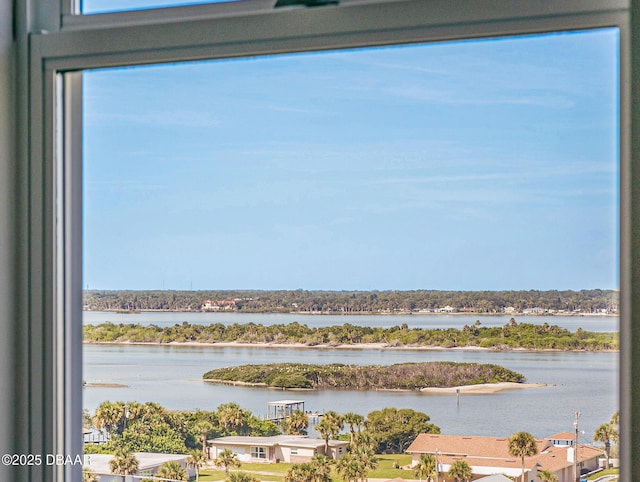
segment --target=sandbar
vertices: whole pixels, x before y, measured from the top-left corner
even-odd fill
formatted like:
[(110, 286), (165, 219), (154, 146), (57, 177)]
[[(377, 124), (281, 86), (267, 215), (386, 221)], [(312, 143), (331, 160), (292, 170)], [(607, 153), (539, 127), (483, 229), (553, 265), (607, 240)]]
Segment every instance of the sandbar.
[(546, 387), (548, 384), (536, 383), (498, 382), (500, 383), (493, 383), (469, 385), (456, 387), (445, 387), (447, 388), (431, 387), (423, 388), (419, 391), (429, 394), (455, 394), (459, 389), (459, 393), (476, 394), (492, 394), (507, 390), (526, 388), (539, 388)]

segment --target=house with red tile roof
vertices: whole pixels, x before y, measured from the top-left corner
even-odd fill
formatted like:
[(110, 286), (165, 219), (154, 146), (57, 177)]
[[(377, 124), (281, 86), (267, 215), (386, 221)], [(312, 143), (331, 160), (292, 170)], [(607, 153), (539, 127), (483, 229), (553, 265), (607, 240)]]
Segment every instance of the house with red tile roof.
[[(435, 455), (439, 472), (446, 473), (454, 462), (464, 459), (471, 468), (475, 480), (487, 475), (502, 474), (506, 476), (520, 479), (522, 472), (522, 460), (509, 454), (507, 437), (474, 436), (433, 434), (420, 434), (408, 448), (407, 452), (412, 454), (412, 465), (416, 464), (421, 454), (430, 454)], [(579, 473), (589, 472), (598, 468), (598, 458), (603, 455), (602, 450), (591, 446), (582, 444), (574, 445), (575, 436), (567, 432), (536, 441), (539, 454), (524, 459), (525, 478), (529, 482), (539, 482), (538, 473), (545, 470), (554, 473), (560, 482), (574, 482), (574, 462)], [(573, 461), (577, 452), (577, 461)]]

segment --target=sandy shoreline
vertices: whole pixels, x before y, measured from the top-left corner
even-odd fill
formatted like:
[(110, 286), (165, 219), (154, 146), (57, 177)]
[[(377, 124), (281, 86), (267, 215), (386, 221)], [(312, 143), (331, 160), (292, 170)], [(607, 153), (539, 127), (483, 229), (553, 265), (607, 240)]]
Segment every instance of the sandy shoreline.
[(373, 343), (343, 344), (339, 345), (327, 344), (310, 345), (302, 343), (260, 343), (238, 342), (215, 342), (211, 343), (201, 342), (171, 342), (167, 343), (153, 342), (134, 342), (128, 341), (104, 342), (84, 341), (83, 344), (108, 345), (138, 345), (161, 346), (213, 347), (264, 348), (284, 348), (307, 349), (351, 349), (374, 350), (431, 350), (436, 351), (459, 350), (467, 350), (490, 351), (492, 349), (473, 346), (447, 348), (436, 346), (393, 346), (383, 343)]
[[(469, 385), (450, 387), (429, 387), (418, 390), (425, 394), (436, 395), (455, 394), (459, 392), (461, 394), (493, 394), (508, 390), (528, 388), (539, 388), (546, 387), (548, 384), (538, 383), (498, 382), (500, 383), (490, 383)], [(277, 389), (274, 387), (269, 387), (264, 383), (253, 383), (238, 381), (208, 379), (204, 379), (205, 382), (223, 384), (237, 386), (243, 386), (272, 388)], [(415, 390), (401, 389), (379, 389), (375, 391), (393, 391), (408, 392)], [(314, 389), (296, 389), (302, 391), (308, 391)]]
[(492, 394), (507, 390), (527, 388), (539, 388), (546, 387), (548, 384), (534, 383), (501, 382), (493, 384), (489, 383), (485, 384), (470, 385), (457, 387), (440, 388), (434, 387), (424, 388), (419, 391), (430, 394), (454, 394), (459, 390), (460, 394)]
[[(102, 345), (134, 345), (167, 346), (202, 347), (241, 348), (270, 348), (319, 349), (372, 350), (428, 351), (508, 351), (531, 352), (582, 352), (587, 350), (534, 349), (520, 348), (499, 349), (474, 346), (440, 347), (442, 346), (394, 346), (384, 343), (365, 343), (336, 345), (330, 344), (325, 344), (309, 345), (302, 343), (259, 343), (237, 342), (215, 342), (211, 343), (199, 342), (171, 342), (167, 343), (153, 342), (143, 342), (121, 341), (107, 342), (83, 341), (83, 344)], [(596, 350), (599, 352), (616, 352), (619, 350)]]
[(128, 385), (121, 384), (117, 383), (109, 383), (93, 382), (91, 383), (83, 383), (83, 387), (88, 388), (128, 388)]

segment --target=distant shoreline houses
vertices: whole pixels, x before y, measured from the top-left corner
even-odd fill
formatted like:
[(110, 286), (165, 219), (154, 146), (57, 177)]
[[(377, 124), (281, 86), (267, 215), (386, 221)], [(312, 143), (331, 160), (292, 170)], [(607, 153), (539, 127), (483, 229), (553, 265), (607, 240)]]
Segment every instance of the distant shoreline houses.
[[(365, 313), (374, 314), (436, 314), (440, 313), (449, 314), (475, 314), (532, 315), (556, 315), (565, 316), (614, 315), (618, 313), (615, 307), (599, 309), (594, 312), (587, 312), (580, 310), (549, 309), (540, 307), (527, 308), (519, 310), (514, 307), (510, 306), (497, 310), (489, 312), (479, 311), (473, 308), (457, 307), (447, 305), (443, 307), (423, 309), (402, 310), (382, 310)], [(208, 312), (231, 311), (239, 311), (239, 303), (247, 299), (236, 298), (235, 299), (205, 300), (201, 306), (200, 311)], [(315, 314), (321, 313), (330, 314), (344, 314), (345, 310), (325, 310), (320, 312), (314, 311), (296, 310), (299, 306), (293, 302), (291, 313), (306, 314), (304, 313)], [(348, 314), (358, 314), (358, 312), (349, 311)]]

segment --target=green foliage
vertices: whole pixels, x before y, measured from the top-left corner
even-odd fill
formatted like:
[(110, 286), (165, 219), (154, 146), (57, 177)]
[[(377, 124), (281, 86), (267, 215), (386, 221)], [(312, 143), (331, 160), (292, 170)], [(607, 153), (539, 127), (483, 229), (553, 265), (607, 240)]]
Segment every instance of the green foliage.
[(289, 416), (283, 423), (283, 429), (284, 433), (292, 435), (306, 435), (309, 424), (309, 420), (307, 415), (301, 410), (294, 410)]
[(94, 471), (89, 468), (85, 467), (82, 472), (82, 482), (99, 482), (98, 476), (97, 475)]
[(331, 467), (329, 459), (322, 455), (315, 455), (310, 462), (304, 463), (293, 464), (286, 473), (284, 477), (284, 482), (329, 482), (331, 479), (330, 475), (331, 471)]
[[(395, 326), (390, 328), (359, 326), (348, 324), (311, 328), (298, 322), (265, 326), (253, 323), (225, 325), (219, 324), (199, 325), (184, 323), (162, 328), (154, 325), (116, 324), (108, 322), (98, 325), (84, 325), (84, 341), (99, 343), (146, 342), (152, 343), (189, 342), (215, 343), (224, 342), (303, 344), (308, 346), (325, 345), (331, 346), (376, 343), (392, 347), (456, 347), (475, 346), (503, 350), (522, 348), (536, 350), (547, 349), (570, 350), (614, 350), (619, 348), (618, 334), (614, 333), (589, 332), (579, 328), (574, 334), (568, 330), (548, 324), (508, 323), (501, 327), (466, 326), (462, 329), (411, 329)], [(272, 385), (286, 388), (307, 388), (304, 379), (285, 376), (275, 385), (273, 378), (268, 382)], [(263, 383), (261, 379), (250, 379), (249, 383)]]
[(246, 472), (231, 472), (228, 476), (227, 474), (226, 482), (261, 482), (255, 475), (250, 474)]
[(227, 307), (233, 311), (244, 312), (357, 313), (406, 313), (416, 310), (434, 310), (450, 306), (459, 311), (481, 313), (501, 313), (505, 307), (513, 307), (517, 312), (537, 307), (548, 310), (571, 312), (575, 310), (588, 313), (596, 313), (602, 310), (618, 310), (618, 292), (613, 290), (595, 290), (567, 291), (541, 291), (537, 290), (519, 291), (447, 291), (425, 290), (402, 291), (334, 291), (278, 290), (270, 291), (256, 290), (184, 291), (106, 291), (88, 290), (84, 292), (84, 305), (91, 310), (114, 311), (164, 310), (179, 311), (200, 311), (206, 300), (233, 300)]
[(437, 466), (435, 457), (431, 454), (421, 454), (419, 458), (418, 462), (414, 468), (414, 473), (420, 480), (424, 479), (429, 481), (431, 480), (431, 476), (435, 474)]
[(525, 457), (532, 456), (538, 453), (537, 443), (534, 436), (527, 432), (519, 432), (512, 435), (507, 441), (508, 445), (509, 454), (515, 457), (519, 457), (521, 460), (521, 476), (522, 482), (525, 482)]
[(85, 444), (84, 453), (149, 452), (184, 454), (196, 450), (203, 452), (203, 444), (206, 438), (235, 434), (238, 429), (244, 434), (256, 436), (267, 436), (279, 434), (279, 429), (273, 422), (261, 419), (233, 403), (223, 404), (214, 412), (198, 410), (194, 411), (169, 411), (157, 403), (149, 402), (142, 404), (135, 402), (112, 402), (108, 401), (101, 404), (92, 418), (95, 427), (111, 428), (111, 438), (107, 443), (99, 445)]
[(163, 464), (159, 469), (157, 473), (157, 476), (168, 479), (179, 481), (188, 481), (188, 476), (187, 471), (178, 462), (170, 461)]
[(541, 482), (558, 482), (557, 476), (553, 473), (549, 471), (545, 470), (543, 470), (538, 473), (538, 477), (540, 478)]
[(466, 461), (462, 460), (457, 460), (451, 464), (448, 474), (450, 477), (454, 478), (456, 482), (465, 482), (469, 481), (472, 477), (472, 472), (471, 468)]
[(226, 482), (260, 482), (260, 479), (259, 479), (253, 475), (246, 472), (232, 472), (227, 475)]
[(230, 468), (241, 466), (237, 456), (237, 455), (227, 448), (224, 448), (218, 455), (214, 462), (217, 467), (223, 467), (228, 478)]
[[(307, 388), (325, 389), (332, 388), (365, 390), (388, 389), (419, 389), (427, 387), (448, 387), (475, 384), (505, 382), (525, 382), (524, 376), (500, 366), (492, 364), (443, 362), (424, 362), (422, 363), (405, 363), (386, 366), (362, 366), (338, 364), (318, 365), (291, 363), (284, 363), (253, 365), (243, 365), (212, 370), (202, 375), (205, 380), (221, 382), (239, 382), (272, 387), (293, 386), (300, 385), (299, 380), (305, 380)], [(292, 383), (286, 383), (291, 378)]]
[(124, 475), (128, 475), (135, 474), (138, 468), (138, 461), (134, 455), (130, 453), (123, 451), (117, 451), (113, 459), (109, 463), (109, 467), (112, 473), (117, 474)]
[(391, 407), (369, 413), (365, 421), (365, 426), (368, 433), (370, 433), (377, 444), (377, 453), (403, 453), (419, 433), (432, 433), (436, 434), (440, 433), (439, 427), (433, 424), (429, 423), (430, 418), (427, 414), (410, 409), (398, 409)]

